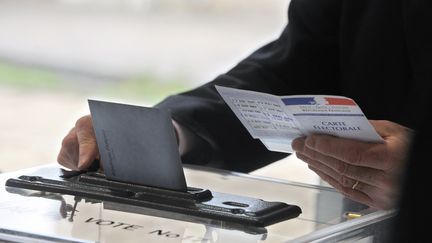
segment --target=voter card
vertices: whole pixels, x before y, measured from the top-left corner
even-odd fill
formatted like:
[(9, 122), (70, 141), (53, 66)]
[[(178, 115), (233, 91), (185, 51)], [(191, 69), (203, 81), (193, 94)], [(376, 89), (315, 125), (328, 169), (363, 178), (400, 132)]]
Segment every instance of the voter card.
[(107, 178), (113, 180), (180, 191), (186, 191), (187, 187), (181, 162), (174, 130), (170, 116), (166, 111), (155, 108), (151, 108), (93, 100), (88, 100), (89, 104), (101, 160), (103, 164), (104, 172)]
[(353, 99), (341, 96), (319, 95), (295, 95), (280, 97), (287, 111), (294, 116), (296, 120), (300, 124), (300, 129), (304, 135), (317, 134), (325, 134), (345, 138), (368, 142), (383, 142), (382, 137), (377, 133), (360, 108)]
[(291, 143), (295, 138), (312, 134), (324, 134), (362, 141), (369, 142), (383, 142), (383, 140), (375, 130), (354, 100), (347, 97), (328, 95), (298, 95), (280, 96), (259, 92), (219, 86), (215, 86), (216, 89), (231, 109), (253, 138), (258, 139), (271, 151), (293, 153)]

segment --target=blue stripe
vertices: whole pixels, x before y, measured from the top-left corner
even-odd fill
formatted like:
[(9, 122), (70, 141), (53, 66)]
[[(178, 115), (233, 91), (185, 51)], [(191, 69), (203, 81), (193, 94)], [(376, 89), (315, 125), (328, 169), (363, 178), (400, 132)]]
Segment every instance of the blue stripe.
[(316, 104), (316, 100), (315, 102), (314, 97), (299, 97), (297, 98), (282, 98), (283, 103), (286, 105), (314, 105)]

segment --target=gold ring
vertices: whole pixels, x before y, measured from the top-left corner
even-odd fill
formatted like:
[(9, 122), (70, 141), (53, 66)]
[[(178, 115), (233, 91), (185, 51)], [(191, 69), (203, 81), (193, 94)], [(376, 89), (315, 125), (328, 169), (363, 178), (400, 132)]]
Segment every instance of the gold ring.
[(357, 187), (359, 183), (358, 179), (352, 187), (351, 187), (354, 191), (356, 187)]

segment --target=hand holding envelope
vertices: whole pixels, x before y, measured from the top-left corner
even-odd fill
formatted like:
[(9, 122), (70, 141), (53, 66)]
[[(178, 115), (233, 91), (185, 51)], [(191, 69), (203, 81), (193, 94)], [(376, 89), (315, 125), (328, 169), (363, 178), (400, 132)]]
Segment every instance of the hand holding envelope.
[(85, 116), (79, 119), (75, 126), (63, 140), (62, 147), (58, 156), (58, 162), (65, 167), (75, 170), (84, 170), (90, 167), (95, 159), (100, 159), (104, 168), (105, 176), (109, 179), (133, 183), (161, 187), (181, 191), (186, 191), (186, 185), (174, 130), (171, 119), (168, 113), (158, 109), (99, 101), (89, 100), (91, 115)]
[[(67, 171), (67, 179), (78, 176), (78, 180), (54, 182), (57, 187), (59, 183), (72, 183), (73, 187), (63, 186), (65, 191), (74, 195), (93, 197), (95, 193), (99, 198), (148, 207), (215, 220), (232, 221), (237, 224), (261, 227), (298, 216), (301, 212), (301, 208), (297, 205), (280, 202), (268, 202), (261, 199), (250, 198), (216, 192), (204, 189), (187, 187), (179, 152), (177, 140), (170, 114), (162, 109), (93, 100), (89, 100), (91, 115), (80, 119), (75, 127), (64, 140), (62, 149), (59, 156), (59, 162), (65, 166), (76, 167), (78, 160), (80, 169), (90, 169), (91, 161), (98, 157), (103, 164), (105, 177), (96, 176), (92, 173), (80, 174), (88, 171)], [(90, 183), (94, 178), (97, 182), (96, 187), (101, 185), (105, 190), (93, 192), (93, 187)], [(13, 180), (8, 185), (28, 185), (21, 180)], [(84, 183), (82, 190), (78, 190), (80, 181)], [(117, 194), (119, 189), (127, 194)], [(74, 159), (74, 161), (60, 161), (64, 159)], [(89, 149), (84, 152), (79, 149)], [(89, 189), (85, 187), (91, 185)]]

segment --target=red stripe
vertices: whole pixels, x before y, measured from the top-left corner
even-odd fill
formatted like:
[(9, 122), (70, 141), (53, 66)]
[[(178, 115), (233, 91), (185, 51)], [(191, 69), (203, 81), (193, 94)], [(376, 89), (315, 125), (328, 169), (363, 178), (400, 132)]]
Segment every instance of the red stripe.
[(356, 104), (352, 99), (340, 98), (326, 97), (325, 100), (327, 101), (327, 105), (353, 105), (355, 106)]

